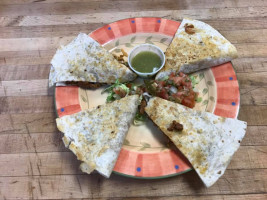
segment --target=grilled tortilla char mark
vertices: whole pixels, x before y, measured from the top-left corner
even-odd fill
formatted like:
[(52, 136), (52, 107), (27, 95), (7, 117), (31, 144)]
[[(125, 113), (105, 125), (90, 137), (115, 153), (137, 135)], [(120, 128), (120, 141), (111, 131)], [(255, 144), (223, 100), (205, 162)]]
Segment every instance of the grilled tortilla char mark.
[(90, 82), (76, 81), (66, 81), (66, 84), (75, 85), (82, 88), (89, 89), (96, 89), (106, 84), (102, 83), (94, 83)]

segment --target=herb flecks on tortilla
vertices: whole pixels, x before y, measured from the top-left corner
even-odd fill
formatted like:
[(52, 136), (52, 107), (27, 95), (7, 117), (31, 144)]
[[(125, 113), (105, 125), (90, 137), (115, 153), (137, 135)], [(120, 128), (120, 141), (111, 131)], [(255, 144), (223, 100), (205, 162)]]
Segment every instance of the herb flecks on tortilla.
[(203, 69), (219, 65), (220, 64), (228, 62), (237, 57), (237, 51), (235, 47), (216, 30), (207, 24), (203, 22), (195, 20), (187, 19), (183, 19), (171, 43), (165, 52), (166, 60), (164, 68), (157, 74), (156, 79), (160, 79), (172, 72), (177, 72), (181, 71), (187, 74), (193, 72)]
[[(240, 146), (240, 142), (243, 138), (245, 134), (247, 125), (245, 122), (230, 118), (222, 118), (211, 113), (198, 111), (188, 108), (182, 105), (165, 100), (157, 97), (154, 97), (150, 99), (145, 110), (148, 115), (159, 128), (163, 131), (190, 162), (206, 186), (209, 187), (215, 183), (224, 173), (233, 155)], [(183, 125), (183, 130), (179, 132), (170, 130), (168, 130), (174, 119), (178, 123)]]
[(51, 61), (52, 66), (51, 67), (49, 78), (49, 86), (52, 86), (57, 83), (66, 83), (67, 81), (74, 82), (86, 82), (109, 83), (107, 84), (114, 83), (118, 79), (122, 82), (132, 81), (136, 78), (136, 74), (131, 71), (128, 67), (121, 63), (113, 57), (113, 55), (109, 52), (96, 41), (92, 38), (86, 34), (80, 33), (74, 40), (67, 45), (59, 49), (58, 49), (56, 53)]
[(63, 139), (65, 146), (69, 148), (77, 157), (82, 163), (80, 167), (83, 172), (90, 173), (95, 170), (106, 177), (109, 177), (114, 167), (126, 135), (137, 110), (139, 98), (138, 95), (132, 95), (99, 107), (92, 110), (84, 110), (74, 114), (61, 117), (56, 119), (58, 129), (65, 134), (64, 135)]

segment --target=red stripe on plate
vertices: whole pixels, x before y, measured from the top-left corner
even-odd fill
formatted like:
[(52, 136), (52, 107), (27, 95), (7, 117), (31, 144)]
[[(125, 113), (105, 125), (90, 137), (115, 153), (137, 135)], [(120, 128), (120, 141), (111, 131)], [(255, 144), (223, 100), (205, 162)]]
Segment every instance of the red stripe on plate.
[(229, 62), (224, 64), (214, 67), (211, 68), (215, 79), (217, 90), (217, 99), (216, 106), (214, 112), (214, 114), (225, 117), (236, 118), (238, 113), (240, 101), (240, 96), (238, 82), (232, 65), (231, 62)]
[(131, 18), (118, 21), (102, 27), (96, 30), (89, 35), (102, 45), (110, 41), (120, 37), (138, 32), (143, 33), (159, 33), (171, 36), (173, 36), (176, 32), (180, 24), (180, 22), (168, 20), (167, 19), (155, 18), (151, 18), (147, 17), (149, 18)]
[(61, 117), (66, 115), (70, 115), (81, 111), (81, 108), (79, 104), (75, 104), (77, 105), (72, 105), (65, 107), (63, 107), (59, 109), (57, 109), (58, 116)]
[(56, 87), (55, 92), (55, 100), (57, 111), (59, 117), (66, 115), (72, 114), (77, 112), (81, 111), (81, 109), (79, 101), (78, 91), (78, 87), (74, 86), (62, 86), (60, 87)]

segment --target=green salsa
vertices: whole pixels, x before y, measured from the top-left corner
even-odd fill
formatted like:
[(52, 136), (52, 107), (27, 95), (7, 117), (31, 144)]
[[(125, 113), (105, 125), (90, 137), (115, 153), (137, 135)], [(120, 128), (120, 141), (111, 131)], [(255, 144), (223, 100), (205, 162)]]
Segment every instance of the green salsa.
[(132, 59), (131, 63), (132, 67), (137, 71), (144, 73), (150, 73), (156, 70), (161, 66), (162, 62), (160, 57), (155, 53), (148, 51), (144, 51), (139, 53)]

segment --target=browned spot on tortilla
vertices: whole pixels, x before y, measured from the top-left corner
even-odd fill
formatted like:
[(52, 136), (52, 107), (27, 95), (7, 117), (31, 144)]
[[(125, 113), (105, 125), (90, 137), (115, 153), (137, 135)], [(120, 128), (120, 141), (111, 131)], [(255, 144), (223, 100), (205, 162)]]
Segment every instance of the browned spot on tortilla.
[(221, 171), (218, 171), (217, 174), (221, 174)]
[(108, 148), (109, 147), (105, 146), (99, 151), (98, 156), (99, 158)]
[[(195, 159), (192, 161), (193, 166), (194, 165), (201, 166), (203, 162), (206, 158), (202, 152), (198, 150), (194, 150), (196, 151), (193, 151), (191, 157)], [(189, 153), (183, 153), (186, 155)]]
[(185, 26), (185, 32), (191, 35), (195, 33), (195, 29), (193, 24), (190, 24), (186, 23)]
[(201, 166), (199, 170), (200, 173), (203, 174), (207, 171), (207, 166), (203, 167)]

